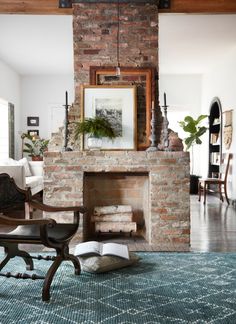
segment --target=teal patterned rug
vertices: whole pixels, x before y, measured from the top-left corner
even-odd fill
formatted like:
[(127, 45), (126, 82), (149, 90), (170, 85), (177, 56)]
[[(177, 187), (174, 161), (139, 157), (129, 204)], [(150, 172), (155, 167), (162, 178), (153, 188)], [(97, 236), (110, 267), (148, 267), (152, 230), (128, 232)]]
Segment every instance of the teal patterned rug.
[[(110, 324), (117, 323), (129, 324), (180, 323), (236, 323), (236, 253), (156, 253), (138, 253), (142, 258), (138, 265), (104, 274), (89, 274), (84, 272), (79, 276), (74, 276), (72, 266), (66, 262), (60, 269), (55, 277), (51, 290), (51, 301), (49, 304), (41, 302), (41, 293), (42, 281), (7, 279), (0, 276), (0, 323), (34, 324), (63, 323), (95, 324), (102, 323)], [(24, 263), (19, 259), (11, 260), (5, 270), (15, 272), (24, 271)], [(46, 261), (35, 261), (35, 266), (45, 271), (51, 263)], [(37, 271), (40, 275), (44, 271)]]

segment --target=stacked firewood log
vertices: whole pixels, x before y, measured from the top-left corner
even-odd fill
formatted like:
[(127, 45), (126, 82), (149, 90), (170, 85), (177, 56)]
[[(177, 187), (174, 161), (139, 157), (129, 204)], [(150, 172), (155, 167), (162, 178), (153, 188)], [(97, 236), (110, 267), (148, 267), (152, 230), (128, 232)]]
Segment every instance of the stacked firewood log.
[(95, 232), (107, 233), (110, 232), (122, 232), (127, 233), (136, 232), (137, 227), (135, 222), (133, 222), (133, 215), (132, 206), (128, 205), (113, 205), (109, 206), (102, 206), (94, 207), (94, 212), (92, 218), (95, 224)]

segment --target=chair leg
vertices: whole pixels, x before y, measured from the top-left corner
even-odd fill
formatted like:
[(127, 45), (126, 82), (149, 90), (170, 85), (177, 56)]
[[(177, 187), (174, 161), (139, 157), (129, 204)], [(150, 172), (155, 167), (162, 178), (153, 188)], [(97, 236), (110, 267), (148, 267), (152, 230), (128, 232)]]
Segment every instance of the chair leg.
[(226, 200), (229, 206), (230, 203), (228, 198), (227, 191), (226, 184), (224, 184), (224, 191)]
[(73, 255), (69, 254), (67, 258), (67, 260), (69, 260), (73, 263), (75, 270), (75, 275), (79, 275), (81, 271), (80, 263), (78, 259), (78, 258)]
[(198, 187), (198, 194), (199, 196), (198, 200), (200, 203), (201, 199), (201, 183), (199, 180)]
[(46, 275), (43, 286), (42, 295), (42, 300), (45, 301), (49, 301), (50, 299), (50, 289), (53, 278), (58, 268), (63, 260), (63, 257), (60, 255), (58, 255), (51, 266), (50, 267)]
[(32, 259), (30, 255), (30, 254), (25, 251), (22, 251), (18, 249), (18, 252), (17, 256), (19, 256), (23, 258), (26, 264), (26, 269), (29, 270), (34, 270), (33, 260)]
[(4, 259), (0, 264), (0, 270), (7, 264), (10, 259), (15, 257), (16, 256), (22, 257), (26, 264), (26, 269), (29, 270), (33, 270), (34, 268), (33, 261), (29, 253), (19, 250), (18, 245), (19, 244), (14, 244), (10, 243), (12, 244), (4, 244), (4, 248), (5, 252), (6, 255)]
[(222, 186), (223, 185), (219, 184), (219, 189), (220, 199), (223, 203), (224, 201), (222, 193)]
[(80, 263), (78, 259), (78, 258), (71, 254), (69, 252), (68, 242), (65, 242), (63, 246), (59, 247), (53, 247), (57, 250), (57, 255), (53, 263), (49, 269), (46, 275), (43, 286), (42, 296), (42, 300), (45, 301), (49, 301), (50, 299), (50, 289), (53, 278), (58, 268), (62, 262), (67, 260), (72, 262), (74, 266), (75, 270), (75, 275), (79, 275), (81, 271)]
[(206, 202), (206, 193), (207, 189), (206, 191), (207, 187), (207, 184), (208, 183), (204, 182), (204, 205)]
[(8, 254), (4, 256), (6, 257), (1, 261), (0, 265), (0, 269), (1, 271), (3, 267), (7, 264), (10, 259), (11, 259), (9, 255)]

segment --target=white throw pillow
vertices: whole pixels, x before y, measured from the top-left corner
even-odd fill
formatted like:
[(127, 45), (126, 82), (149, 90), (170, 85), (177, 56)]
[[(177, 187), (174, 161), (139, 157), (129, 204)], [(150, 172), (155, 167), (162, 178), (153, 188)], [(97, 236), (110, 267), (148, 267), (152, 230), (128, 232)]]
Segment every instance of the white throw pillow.
[(110, 271), (118, 269), (136, 264), (140, 259), (141, 258), (134, 253), (130, 252), (129, 255), (130, 255), (130, 259), (129, 260), (125, 259), (115, 256), (94, 256), (78, 257), (81, 264), (81, 267), (83, 271), (93, 273), (101, 273)]
[(25, 158), (20, 159), (22, 160), (17, 161), (19, 164), (24, 166), (25, 172), (25, 176), (27, 177), (32, 176), (32, 175), (29, 164), (27, 158), (23, 157)]

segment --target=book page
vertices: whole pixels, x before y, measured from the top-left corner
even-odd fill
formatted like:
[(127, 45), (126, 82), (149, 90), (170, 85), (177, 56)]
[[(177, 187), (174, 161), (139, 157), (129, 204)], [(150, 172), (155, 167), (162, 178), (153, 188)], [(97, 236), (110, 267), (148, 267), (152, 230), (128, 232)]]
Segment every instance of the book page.
[(107, 244), (103, 244), (103, 248), (102, 255), (113, 255), (121, 257), (127, 259), (129, 259), (129, 255), (128, 248), (126, 245), (114, 243), (105, 243)]
[(83, 255), (87, 255), (91, 254), (102, 255), (102, 245), (104, 244), (94, 241), (88, 241), (90, 242), (86, 242), (78, 244), (75, 248), (75, 250), (74, 255), (78, 256)]

